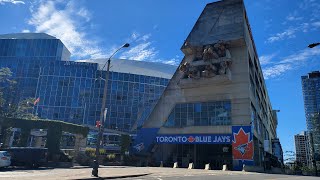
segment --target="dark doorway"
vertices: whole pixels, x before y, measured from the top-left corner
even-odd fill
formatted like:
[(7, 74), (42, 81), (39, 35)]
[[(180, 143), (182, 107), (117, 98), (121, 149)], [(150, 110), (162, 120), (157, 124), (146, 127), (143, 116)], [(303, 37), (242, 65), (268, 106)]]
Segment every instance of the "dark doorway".
[(232, 149), (231, 145), (226, 145), (198, 144), (178, 144), (180, 145), (176, 145), (176, 147), (172, 154), (172, 158), (173, 162), (178, 162), (179, 166), (180, 167), (184, 167), (184, 168), (188, 167), (188, 164), (192, 162), (194, 163), (195, 168), (199, 169), (203, 169), (205, 166), (205, 164), (210, 163), (211, 169), (221, 170), (223, 165), (226, 164), (230, 170), (232, 167)]

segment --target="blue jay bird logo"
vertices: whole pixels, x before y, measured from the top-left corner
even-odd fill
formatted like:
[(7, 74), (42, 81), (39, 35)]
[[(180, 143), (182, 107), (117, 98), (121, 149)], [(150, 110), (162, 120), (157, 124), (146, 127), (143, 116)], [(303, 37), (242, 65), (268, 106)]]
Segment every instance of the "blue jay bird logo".
[(234, 148), (237, 150), (243, 155), (246, 153), (248, 147), (248, 143), (244, 144), (242, 144)]
[(144, 148), (144, 143), (140, 143), (134, 146), (134, 148), (138, 151), (136, 152), (141, 152)]

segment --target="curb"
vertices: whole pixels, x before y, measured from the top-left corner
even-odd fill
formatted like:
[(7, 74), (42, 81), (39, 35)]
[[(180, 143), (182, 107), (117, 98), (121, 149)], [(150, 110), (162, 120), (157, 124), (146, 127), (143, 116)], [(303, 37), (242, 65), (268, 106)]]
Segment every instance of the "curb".
[(140, 177), (143, 176), (149, 175), (152, 173), (146, 173), (142, 174), (128, 175), (118, 176), (102, 177), (98, 177), (82, 178), (78, 178), (73, 180), (91, 180), (100, 179), (98, 180), (103, 179), (111, 179), (126, 178)]

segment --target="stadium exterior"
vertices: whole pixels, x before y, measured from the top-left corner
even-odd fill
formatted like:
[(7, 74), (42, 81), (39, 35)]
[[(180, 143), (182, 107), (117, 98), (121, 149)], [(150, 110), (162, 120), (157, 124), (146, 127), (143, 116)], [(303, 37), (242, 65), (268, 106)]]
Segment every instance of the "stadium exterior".
[[(241, 170), (243, 165), (254, 166), (262, 171), (276, 166), (280, 167), (282, 162), (281, 151), (281, 146), (276, 133), (278, 121), (276, 111), (272, 109), (255, 46), (244, 4), (242, 0), (225, 0), (207, 4), (181, 48), (185, 55), (163, 94), (146, 120), (138, 134), (132, 150), (136, 154), (145, 158), (146, 162), (152, 162), (158, 165), (162, 162), (164, 166), (171, 166), (176, 162), (179, 167), (188, 167), (189, 163), (193, 163), (195, 168), (204, 168), (208, 162), (212, 169), (221, 169), (224, 164), (230, 169)], [(279, 148), (272, 147), (279, 146)]]
[[(101, 71), (97, 63), (70, 61), (70, 52), (59, 39), (43, 33), (19, 33), (17, 34), (8, 34), (0, 35), (0, 68), (8, 67), (13, 73), (13, 79), (17, 81), (17, 88), (6, 102), (9, 104), (17, 104), (21, 101), (27, 98), (35, 98), (39, 100), (34, 107), (34, 113), (43, 119), (61, 120), (72, 123), (88, 125), (94, 127), (96, 123), (100, 118), (100, 114), (103, 89), (105, 81), (98, 77), (104, 77), (105, 70)], [(106, 128), (134, 134), (143, 121), (145, 115), (159, 98), (176, 68), (175, 66), (158, 63), (114, 59), (111, 63), (111, 68), (106, 106), (108, 110), (105, 126)], [(99, 59), (99, 62), (105, 62), (107, 59)], [(93, 62), (96, 60), (85, 60)]]

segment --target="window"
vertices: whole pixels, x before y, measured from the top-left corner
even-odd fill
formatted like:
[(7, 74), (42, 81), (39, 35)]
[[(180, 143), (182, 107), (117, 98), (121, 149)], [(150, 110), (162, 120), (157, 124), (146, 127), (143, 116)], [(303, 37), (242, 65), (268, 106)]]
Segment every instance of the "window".
[(191, 103), (177, 104), (170, 114), (166, 123), (165, 124), (166, 127), (174, 127), (197, 126), (204, 126), (227, 125), (231, 124), (231, 101), (217, 101), (215, 102), (207, 102)]

